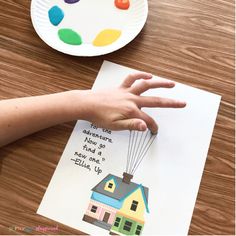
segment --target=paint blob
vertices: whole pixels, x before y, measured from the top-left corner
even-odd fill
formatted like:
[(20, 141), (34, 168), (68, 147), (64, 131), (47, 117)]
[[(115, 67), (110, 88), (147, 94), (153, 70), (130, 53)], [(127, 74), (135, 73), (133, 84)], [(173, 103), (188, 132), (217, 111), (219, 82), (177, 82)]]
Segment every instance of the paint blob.
[(64, 0), (65, 3), (72, 4), (79, 2), (81, 0)]
[(62, 9), (57, 6), (53, 6), (48, 12), (49, 19), (52, 25), (53, 24), (55, 26), (59, 25), (63, 19), (64, 17), (64, 13)]
[(96, 37), (93, 42), (93, 45), (98, 47), (105, 46), (109, 45), (116, 41), (121, 35), (121, 31), (119, 30), (110, 29), (106, 29), (102, 31), (96, 36)]
[(115, 6), (119, 9), (124, 10), (128, 10), (130, 6), (130, 1), (128, 0), (115, 0)]
[(76, 32), (71, 29), (68, 29), (64, 28), (66, 29), (61, 29), (58, 31), (58, 35), (61, 41), (62, 41), (67, 44), (74, 45), (81, 45), (82, 43), (82, 39), (80, 35)]

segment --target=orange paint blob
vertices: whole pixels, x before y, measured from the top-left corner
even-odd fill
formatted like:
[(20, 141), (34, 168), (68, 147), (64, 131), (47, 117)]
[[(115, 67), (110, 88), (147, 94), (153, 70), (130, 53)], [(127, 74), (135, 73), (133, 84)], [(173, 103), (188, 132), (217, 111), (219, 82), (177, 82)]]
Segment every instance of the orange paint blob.
[(120, 9), (125, 10), (129, 9), (130, 5), (130, 1), (128, 0), (115, 0), (115, 6)]

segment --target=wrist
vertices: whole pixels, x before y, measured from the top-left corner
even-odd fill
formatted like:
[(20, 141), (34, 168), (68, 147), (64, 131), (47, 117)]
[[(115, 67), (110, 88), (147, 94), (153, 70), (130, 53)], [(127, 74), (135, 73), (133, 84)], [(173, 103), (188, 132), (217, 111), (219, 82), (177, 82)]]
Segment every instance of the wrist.
[(69, 101), (70, 107), (70, 111), (71, 119), (74, 120), (88, 120), (91, 115), (93, 109), (92, 106), (93, 103), (91, 102), (92, 92), (91, 90), (72, 90), (67, 92), (66, 91)]

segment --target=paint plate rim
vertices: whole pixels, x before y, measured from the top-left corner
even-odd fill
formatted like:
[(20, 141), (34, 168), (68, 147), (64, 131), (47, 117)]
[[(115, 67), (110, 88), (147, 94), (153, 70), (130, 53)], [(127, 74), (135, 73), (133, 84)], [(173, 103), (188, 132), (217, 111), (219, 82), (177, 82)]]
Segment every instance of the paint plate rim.
[[(51, 40), (56, 37), (55, 32), (51, 29), (57, 29), (51, 25), (49, 19), (47, 23), (43, 18), (41, 12), (42, 12), (41, 7), (44, 8), (47, 3), (48, 5), (51, 0), (31, 0), (31, 10), (30, 12), (32, 24), (35, 30), (38, 35), (47, 45), (56, 50), (69, 55), (76, 56), (88, 57), (99, 56), (111, 53), (118, 50), (122, 48), (128, 44), (136, 38), (143, 28), (147, 20), (148, 14), (148, 4), (147, 0), (139, 0), (141, 8), (142, 9), (138, 9), (141, 14), (137, 14), (137, 19), (135, 19), (135, 24), (133, 24), (130, 31), (125, 33), (124, 37), (120, 38), (115, 42), (110, 45), (101, 47), (96, 47), (91, 44), (83, 44), (78, 46), (68, 45), (64, 43), (55, 43)], [(45, 8), (46, 14), (50, 8), (49, 4), (46, 9)], [(109, 0), (113, 2), (115, 0)], [(133, 1), (137, 2), (137, 0), (133, 0)], [(60, 29), (58, 26), (58, 30)]]

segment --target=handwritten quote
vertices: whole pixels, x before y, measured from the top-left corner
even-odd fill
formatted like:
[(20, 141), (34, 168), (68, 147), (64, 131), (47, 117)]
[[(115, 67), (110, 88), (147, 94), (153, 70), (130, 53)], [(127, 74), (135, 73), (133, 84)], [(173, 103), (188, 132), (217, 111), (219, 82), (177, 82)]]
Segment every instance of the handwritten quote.
[(70, 159), (72, 160), (76, 166), (77, 165), (89, 171), (93, 171), (98, 175), (102, 173), (102, 165), (106, 160), (104, 153), (108, 145), (113, 143), (113, 141), (111, 137), (112, 131), (105, 129), (100, 129), (95, 126), (96, 125), (90, 124), (90, 128), (89, 129), (85, 129), (81, 132), (84, 134), (84, 138), (82, 146), (82, 149), (78, 152), (74, 152), (74, 157)]

